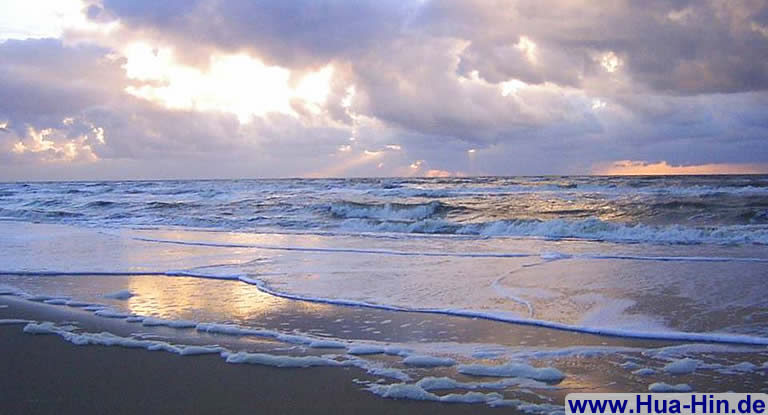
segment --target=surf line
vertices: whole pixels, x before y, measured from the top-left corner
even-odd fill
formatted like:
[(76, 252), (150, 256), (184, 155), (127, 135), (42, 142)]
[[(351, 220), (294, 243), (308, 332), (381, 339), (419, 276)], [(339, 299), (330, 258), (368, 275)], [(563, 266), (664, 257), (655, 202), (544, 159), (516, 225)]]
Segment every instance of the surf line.
[(358, 307), (388, 311), (429, 314), (436, 314), (459, 317), (481, 319), (503, 323), (525, 325), (602, 336), (648, 340), (681, 341), (743, 345), (753, 345), (768, 346), (768, 337), (761, 337), (731, 334), (678, 332), (680, 331), (648, 332), (622, 329), (581, 326), (551, 321), (515, 317), (471, 310), (434, 308), (412, 308), (342, 299), (332, 299), (287, 293), (275, 290), (263, 281), (244, 275), (207, 275), (184, 271), (148, 272), (62, 272), (0, 271), (0, 275), (13, 275), (42, 276), (46, 275), (59, 276), (71, 275), (76, 276), (84, 276), (103, 275), (108, 276), (119, 275), (185, 277), (239, 281), (253, 286), (266, 294), (290, 300), (301, 301), (339, 306)]
[(516, 258), (535, 257), (539, 254), (523, 253), (484, 253), (416, 252), (387, 250), (342, 248), (320, 248), (298, 247), (291, 247), (268, 245), (242, 244), (228, 243), (215, 243), (191, 241), (182, 241), (158, 239), (136, 237), (132, 238), (137, 241), (193, 246), (200, 246), (224, 248), (240, 248), (283, 251), (313, 252), (332, 253), (345, 253), (368, 254), (399, 256), (451, 257), (486, 258)]
[(581, 326), (536, 319), (524, 318), (518, 318), (479, 311), (435, 308), (424, 309), (385, 305), (344, 299), (330, 299), (292, 294), (276, 291), (260, 280), (248, 277), (239, 277), (240, 281), (257, 286), (260, 291), (277, 297), (294, 300), (342, 306), (362, 307), (389, 311), (444, 315), (468, 318), (476, 318), (504, 323), (526, 325), (565, 331), (613, 337), (652, 340), (675, 341), (685, 341), (742, 345), (763, 345), (768, 346), (768, 337), (757, 337), (753, 336), (709, 333), (696, 333), (672, 331), (666, 332), (646, 332), (621, 329)]
[(452, 257), (479, 258), (517, 258), (540, 257), (548, 262), (553, 262), (557, 260), (579, 259), (612, 260), (655, 261), (664, 262), (741, 262), (768, 263), (768, 258), (744, 257), (708, 257), (686, 256), (651, 256), (616, 254), (570, 254), (555, 252), (545, 252), (537, 254), (531, 253), (482, 253), (440, 252), (414, 252), (387, 250), (344, 248), (325, 248), (291, 247), (267, 245), (205, 242), (193, 241), (184, 241), (135, 237), (131, 239), (147, 242), (192, 246), (201, 246), (219, 248), (239, 248), (284, 251), (309, 252), (342, 253), (373, 254), (399, 256)]

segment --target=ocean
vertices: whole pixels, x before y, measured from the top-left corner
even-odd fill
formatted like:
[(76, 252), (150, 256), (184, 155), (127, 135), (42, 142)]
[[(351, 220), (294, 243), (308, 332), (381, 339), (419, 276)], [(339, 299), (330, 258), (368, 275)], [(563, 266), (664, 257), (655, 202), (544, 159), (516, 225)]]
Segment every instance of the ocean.
[(354, 367), (366, 374), (359, 387), (381, 397), (517, 406), (544, 413), (562, 411), (562, 396), (569, 391), (646, 391), (653, 384), (686, 384), (698, 392), (725, 388), (765, 390), (768, 350), (768, 176), (560, 177), (530, 177), (303, 179), (0, 183), (0, 294), (115, 320), (136, 328), (120, 335), (88, 332), (76, 326), (30, 321), (24, 330), (49, 332), (77, 344), (106, 344), (186, 354), (219, 353), (224, 362), (285, 367), (328, 366)]
[(292, 232), (439, 235), (461, 235), (483, 237), (519, 237), (574, 238), (619, 242), (753, 244), (768, 244), (768, 176), (586, 177), (508, 177), (451, 178), (335, 179), (87, 182), (0, 183), (0, 217), (15, 220), (94, 226), (174, 226), (184, 228), (247, 232)]

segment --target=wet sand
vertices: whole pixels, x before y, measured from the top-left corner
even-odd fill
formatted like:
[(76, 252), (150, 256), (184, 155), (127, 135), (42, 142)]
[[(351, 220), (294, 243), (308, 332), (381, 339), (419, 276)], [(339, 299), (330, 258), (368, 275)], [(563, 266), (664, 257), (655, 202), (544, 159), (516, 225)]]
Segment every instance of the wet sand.
[[(367, 392), (354, 382), (355, 378), (372, 380), (363, 371), (353, 368), (282, 369), (262, 366), (226, 364), (217, 356), (184, 357), (168, 353), (98, 346), (75, 346), (54, 335), (30, 335), (22, 332), (23, 325), (1, 325), (0, 334), (0, 414), (139, 414), (143, 413), (182, 414), (271, 414), (371, 414), (424, 414), (438, 412), (444, 414), (516, 413), (510, 408), (492, 408), (482, 405), (451, 404), (383, 399)], [(10, 307), (0, 309), (0, 319), (16, 318), (59, 322), (72, 319), (72, 313), (59, 311), (53, 307), (0, 297), (0, 303)], [(77, 321), (84, 327), (114, 331), (118, 323), (105, 319), (91, 318)]]

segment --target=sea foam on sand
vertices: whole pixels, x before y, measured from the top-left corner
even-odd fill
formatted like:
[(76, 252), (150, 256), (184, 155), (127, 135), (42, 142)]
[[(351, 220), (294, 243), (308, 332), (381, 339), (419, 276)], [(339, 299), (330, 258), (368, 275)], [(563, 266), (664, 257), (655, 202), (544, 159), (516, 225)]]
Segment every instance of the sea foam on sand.
[(519, 377), (532, 379), (541, 381), (556, 382), (560, 381), (566, 377), (562, 372), (554, 368), (549, 367), (545, 368), (537, 368), (524, 363), (519, 363), (512, 362), (502, 365), (494, 366), (478, 364), (458, 365), (458, 372), (464, 374), (476, 376), (501, 377)]

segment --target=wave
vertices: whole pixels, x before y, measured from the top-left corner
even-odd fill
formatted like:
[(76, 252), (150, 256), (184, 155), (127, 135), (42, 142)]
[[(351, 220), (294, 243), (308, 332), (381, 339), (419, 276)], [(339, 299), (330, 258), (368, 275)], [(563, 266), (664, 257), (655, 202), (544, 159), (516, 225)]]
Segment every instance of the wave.
[(180, 209), (178, 210), (189, 208), (199, 207), (199, 204), (195, 203), (177, 201), (177, 202), (154, 201), (150, 201), (145, 204), (145, 208), (150, 209), (162, 210), (169, 209)]
[(67, 219), (83, 217), (86, 216), (81, 213), (62, 210), (51, 210), (29, 209), (9, 209), (0, 207), (0, 217), (13, 219), (37, 221), (42, 220), (48, 220)]
[(391, 221), (408, 221), (421, 220), (437, 216), (443, 216), (453, 208), (438, 201), (433, 201), (426, 203), (416, 203), (412, 204), (402, 203), (364, 203), (343, 201), (345, 202), (340, 202), (332, 203), (328, 208), (329, 213), (335, 217), (344, 219), (348, 218), (361, 219), (375, 219)]
[(565, 183), (559, 184), (530, 182), (526, 184), (511, 184), (488, 186), (443, 186), (430, 188), (412, 187), (391, 188), (383, 187), (366, 190), (367, 194), (384, 197), (443, 198), (481, 196), (505, 196), (540, 193), (553, 195), (574, 196), (597, 194), (605, 196), (632, 196), (636, 195), (657, 196), (711, 197), (724, 196), (764, 196), (768, 194), (768, 186), (719, 186), (715, 185), (671, 186), (648, 186), (634, 187), (630, 185), (621, 186), (606, 184), (587, 184)]
[[(193, 181), (0, 184), (0, 217), (21, 221), (78, 224), (88, 226), (172, 226), (246, 232), (283, 231), (380, 233), (384, 234), (461, 235), (468, 237), (509, 237), (572, 238), (621, 242), (745, 244), (763, 244), (768, 242), (768, 177), (631, 178), (558, 177), (518, 178), (486, 177), (454, 179), (401, 179)], [(84, 191), (69, 194), (74, 187)]]
[[(389, 311), (428, 314), (435, 314), (494, 321), (504, 323), (534, 326), (564, 331), (613, 337), (653, 340), (678, 341), (743, 345), (768, 345), (768, 337), (714, 332), (710, 333), (671, 331), (648, 331), (617, 328), (587, 326), (511, 316), (505, 313), (498, 313), (461, 309), (437, 308), (415, 308), (353, 300), (317, 297), (290, 293), (276, 290), (263, 281), (255, 277), (240, 275), (214, 275), (183, 271), (147, 272), (134, 272), (133, 275), (164, 275), (170, 277), (184, 276), (193, 278), (233, 280), (252, 285), (264, 293), (277, 297), (291, 300), (350, 307), (359, 307)], [(100, 275), (92, 272), (40, 272), (36, 275)], [(1, 291), (0, 295), (13, 295), (27, 297), (23, 292)], [(10, 272), (8, 274), (35, 275), (29, 272)], [(116, 317), (121, 318), (130, 316), (127, 314)], [(126, 275), (121, 272), (114, 275)], [(111, 273), (99, 273), (104, 276)]]
[(554, 239), (581, 239), (617, 242), (687, 244), (751, 244), (768, 245), (768, 225), (728, 225), (705, 227), (690, 227), (679, 225), (656, 226), (641, 224), (628, 224), (609, 222), (594, 218), (579, 220), (567, 220), (563, 219), (541, 220), (532, 219), (504, 220), (464, 224), (437, 219), (429, 219), (408, 223), (385, 221), (359, 220), (347, 220), (340, 226), (344, 229), (357, 231), (409, 233), (473, 235), (485, 237), (532, 237)]
[[(515, 258), (538, 257), (545, 261), (552, 261), (579, 258), (601, 260), (620, 260), (674, 262), (741, 262), (764, 263), (768, 262), (768, 258), (752, 257), (691, 256), (663, 256), (614, 253), (588, 253), (574, 254), (552, 251), (546, 251), (537, 253), (515, 252), (452, 252), (430, 251), (404, 251), (358, 248), (325, 248), (293, 246), (267, 245), (181, 240), (134, 237), (133, 239), (138, 241), (155, 243), (222, 248), (239, 248), (281, 251), (292, 251), (322, 253), (341, 253), (402, 256), (446, 257), (469, 258)], [(26, 271), (16, 275), (39, 275), (40, 271)], [(0, 270), (0, 274), (10, 274), (15, 272)], [(176, 274), (185, 271), (171, 271)], [(78, 272), (78, 274), (89, 275), (86, 273)]]

